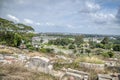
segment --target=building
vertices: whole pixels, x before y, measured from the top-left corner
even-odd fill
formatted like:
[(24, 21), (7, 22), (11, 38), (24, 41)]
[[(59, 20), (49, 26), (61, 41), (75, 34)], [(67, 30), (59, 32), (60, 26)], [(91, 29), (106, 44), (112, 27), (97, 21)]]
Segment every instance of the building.
[(90, 38), (86, 38), (82, 39), (85, 41), (83, 42), (89, 42), (90, 41), (94, 42), (99, 43), (101, 42), (103, 38), (99, 37), (88, 37)]

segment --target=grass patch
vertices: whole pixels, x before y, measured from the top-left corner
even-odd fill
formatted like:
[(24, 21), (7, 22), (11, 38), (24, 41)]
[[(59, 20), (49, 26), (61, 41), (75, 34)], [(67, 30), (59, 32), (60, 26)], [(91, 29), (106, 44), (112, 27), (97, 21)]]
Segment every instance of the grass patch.
[(41, 72), (36, 72), (32, 70), (28, 70), (24, 67), (23, 66), (22, 64), (11, 64), (13, 65), (8, 64), (4, 65), (0, 64), (0, 80), (57, 80), (55, 78), (48, 74), (40, 73)]
[(104, 64), (104, 61), (101, 59), (95, 56), (90, 57), (86, 56), (81, 56), (83, 57), (79, 57), (75, 59), (75, 62), (84, 62), (91, 63), (100, 64)]

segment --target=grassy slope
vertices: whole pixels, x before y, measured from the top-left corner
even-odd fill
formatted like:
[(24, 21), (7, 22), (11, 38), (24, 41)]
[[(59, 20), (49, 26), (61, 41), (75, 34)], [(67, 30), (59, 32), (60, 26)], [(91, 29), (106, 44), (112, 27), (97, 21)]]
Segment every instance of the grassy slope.
[(31, 70), (27, 70), (24, 66), (23, 68), (23, 65), (18, 64), (8, 65), (9, 64), (5, 65), (1, 65), (0, 63), (0, 80), (57, 80), (55, 78), (47, 74), (36, 72)]

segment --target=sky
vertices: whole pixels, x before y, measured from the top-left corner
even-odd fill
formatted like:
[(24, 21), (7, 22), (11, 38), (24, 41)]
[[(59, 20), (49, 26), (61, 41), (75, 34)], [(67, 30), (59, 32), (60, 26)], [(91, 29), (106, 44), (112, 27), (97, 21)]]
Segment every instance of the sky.
[(120, 35), (120, 0), (0, 0), (0, 17), (3, 18), (13, 21), (16, 23), (24, 23), (24, 24), (32, 26), (35, 30), (37, 32), (59, 32), (64, 33), (62, 32), (73, 33), (94, 34), (105, 34)]

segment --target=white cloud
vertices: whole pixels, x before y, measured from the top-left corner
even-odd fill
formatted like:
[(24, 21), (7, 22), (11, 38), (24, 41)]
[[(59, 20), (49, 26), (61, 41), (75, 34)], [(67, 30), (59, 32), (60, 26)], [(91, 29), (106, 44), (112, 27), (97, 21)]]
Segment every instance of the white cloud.
[(81, 6), (83, 6), (79, 12), (84, 13), (93, 13), (99, 11), (101, 8), (101, 6), (97, 3), (93, 1), (87, 1), (89, 0), (85, 1), (84, 5)]
[(55, 26), (56, 24), (49, 22), (44, 22), (46, 23), (43, 22), (39, 23), (41, 22), (37, 22), (36, 24), (35, 22), (35, 25), (40, 26)]
[(93, 19), (95, 22), (100, 23), (109, 23), (114, 22), (115, 19), (115, 15), (114, 15), (110, 13), (91, 13), (90, 15)]
[(24, 23), (29, 24), (33, 24), (33, 21), (29, 19), (24, 19)]
[(8, 14), (7, 17), (11, 19), (12, 20), (13, 20), (17, 22), (19, 22), (19, 19), (16, 17), (10, 14)]
[(69, 28), (75, 28), (73, 25), (69, 24), (65, 25)]
[(46, 25), (50, 26), (54, 26), (55, 24), (54, 23), (46, 22)]
[(101, 8), (99, 4), (92, 2), (86, 2), (86, 5), (88, 9), (93, 10), (99, 10)]
[(39, 26), (42, 24), (38, 22), (37, 21), (36, 25)]

